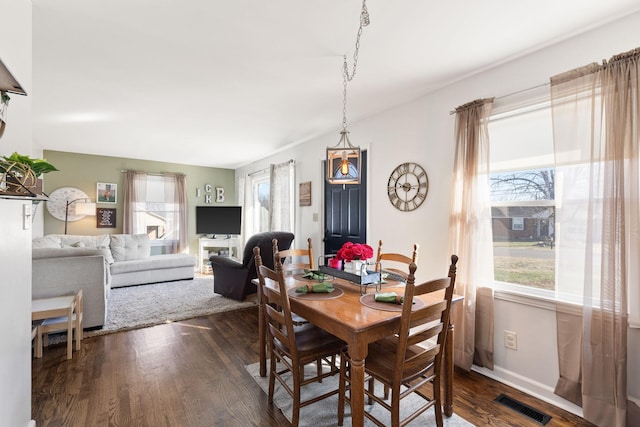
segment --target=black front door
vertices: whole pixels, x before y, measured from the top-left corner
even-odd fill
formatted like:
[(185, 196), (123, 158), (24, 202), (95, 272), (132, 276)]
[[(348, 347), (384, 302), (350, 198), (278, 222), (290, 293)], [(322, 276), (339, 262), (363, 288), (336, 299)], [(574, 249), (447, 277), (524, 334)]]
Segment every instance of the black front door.
[(361, 181), (359, 185), (350, 184), (348, 185), (327, 183), (325, 175), (325, 235), (324, 239), (325, 247), (325, 254), (335, 254), (345, 242), (350, 241), (356, 243), (366, 243), (366, 189), (367, 175), (366, 171), (367, 157), (367, 151), (362, 151), (361, 173)]

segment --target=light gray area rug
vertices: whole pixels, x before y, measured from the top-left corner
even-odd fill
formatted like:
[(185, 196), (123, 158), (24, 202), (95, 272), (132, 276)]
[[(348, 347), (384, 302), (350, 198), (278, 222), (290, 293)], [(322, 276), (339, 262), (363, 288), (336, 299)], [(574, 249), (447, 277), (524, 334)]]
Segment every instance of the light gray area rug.
[[(300, 412), (300, 427), (310, 426), (314, 427), (337, 426), (338, 394), (302, 408)], [(316, 396), (338, 386), (338, 375), (323, 379), (322, 383), (309, 384), (301, 389), (303, 401), (309, 396)], [(292, 399), (276, 380), (274, 395), (274, 403), (291, 422)], [(247, 370), (265, 393), (268, 393), (268, 377), (259, 377), (259, 363), (245, 366)], [(375, 403), (374, 405), (365, 405), (365, 411), (369, 412), (382, 421), (386, 421), (386, 425), (390, 425), (390, 419), (389, 412)], [(436, 426), (434, 410), (429, 410), (408, 425), (411, 426)], [(444, 417), (444, 425), (448, 427), (472, 427), (475, 426), (453, 413), (451, 418)], [(410, 396), (403, 400), (401, 407), (411, 409), (412, 400), (417, 407), (421, 398)], [(351, 426), (351, 416), (350, 407), (346, 403), (345, 410), (344, 426)], [(305, 368), (310, 370), (310, 376), (315, 372), (316, 367), (310, 365)], [(365, 426), (376, 426), (371, 422), (365, 418)], [(382, 387), (380, 383), (376, 383), (376, 387)]]
[[(135, 329), (228, 311), (249, 307), (256, 305), (255, 294), (250, 296), (242, 302), (227, 298), (213, 292), (213, 277), (197, 277), (192, 280), (184, 280), (151, 284), (116, 288), (110, 290), (108, 298), (107, 320), (103, 328), (97, 330), (85, 331), (84, 338), (88, 337)], [(49, 342), (55, 344), (66, 341), (66, 332), (59, 334), (51, 334)]]
[(108, 298), (107, 321), (102, 329), (88, 332), (85, 336), (92, 336), (150, 326), (248, 307), (255, 305), (254, 301), (248, 299), (242, 302), (227, 298), (213, 292), (213, 277), (204, 277), (193, 279), (117, 288), (111, 289)]

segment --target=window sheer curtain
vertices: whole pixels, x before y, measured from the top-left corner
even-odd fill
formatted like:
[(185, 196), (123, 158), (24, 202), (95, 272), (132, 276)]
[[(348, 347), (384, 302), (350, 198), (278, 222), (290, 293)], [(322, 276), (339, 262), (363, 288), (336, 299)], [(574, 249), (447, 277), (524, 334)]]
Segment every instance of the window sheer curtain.
[(239, 178), (238, 186), (239, 192), (238, 197), (239, 203), (243, 208), (242, 232), (241, 241), (241, 247), (244, 248), (249, 236), (253, 234), (252, 226), (253, 218), (253, 206), (252, 193), (251, 180), (248, 174)]
[(294, 190), (295, 170), (295, 165), (293, 160), (292, 160), (274, 165), (270, 165), (270, 193), (269, 216), (269, 229), (272, 231), (283, 231), (294, 232), (294, 202), (295, 194)]
[(139, 171), (127, 170), (124, 177), (123, 206), (123, 233), (128, 234), (135, 234), (142, 226), (139, 221), (141, 217), (135, 213), (144, 209), (146, 204), (146, 194), (147, 174)]
[[(171, 252), (176, 253), (188, 250), (188, 229), (187, 208), (186, 175), (177, 173), (165, 173), (160, 175), (164, 190), (164, 205), (172, 208), (166, 211), (167, 232), (169, 232), (172, 238), (167, 240), (172, 242)], [(136, 234), (147, 233), (145, 220), (147, 201), (147, 185), (148, 173), (130, 170), (125, 172), (124, 187), (124, 196), (123, 233)]]
[(632, 322), (638, 323), (638, 290), (640, 262), (640, 245), (638, 233), (640, 204), (638, 154), (640, 126), (639, 89), (640, 71), (639, 66), (640, 48), (614, 57), (600, 65), (592, 64), (551, 78), (552, 106), (556, 160), (557, 246), (557, 292), (575, 293), (575, 285), (583, 296), (581, 313), (576, 313), (561, 304), (557, 308), (560, 376), (555, 393), (582, 405), (585, 419), (599, 426), (625, 427), (637, 424), (640, 420), (627, 419), (629, 404), (627, 397), (627, 337), (630, 313)]
[(179, 253), (188, 251), (189, 246), (188, 239), (187, 193), (186, 188), (186, 175), (178, 173), (169, 174), (165, 173), (162, 177), (165, 189), (165, 199), (169, 204), (170, 200), (177, 209), (173, 212), (172, 221), (177, 230), (177, 239), (173, 239), (173, 243), (178, 245), (173, 248), (173, 252)]
[(449, 253), (458, 254), (460, 262), (454, 293), (464, 296), (464, 303), (452, 306), (452, 321), (456, 329), (454, 336), (454, 363), (468, 371), (473, 363), (493, 370), (493, 294), (491, 289), (479, 286), (484, 281), (490, 281), (493, 277), (493, 258), (490, 197), (488, 122), (493, 103), (492, 99), (480, 99), (456, 108), (455, 134), (456, 144), (449, 229)]

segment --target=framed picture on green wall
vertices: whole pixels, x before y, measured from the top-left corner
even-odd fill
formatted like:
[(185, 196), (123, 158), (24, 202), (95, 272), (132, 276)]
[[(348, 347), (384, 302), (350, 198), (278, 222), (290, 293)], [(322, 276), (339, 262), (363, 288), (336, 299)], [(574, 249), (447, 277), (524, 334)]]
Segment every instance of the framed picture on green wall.
[(117, 201), (117, 184), (113, 183), (103, 183), (97, 182), (97, 195), (96, 197), (97, 203), (111, 203), (115, 204)]
[(97, 228), (116, 228), (116, 208), (96, 208), (97, 224)]

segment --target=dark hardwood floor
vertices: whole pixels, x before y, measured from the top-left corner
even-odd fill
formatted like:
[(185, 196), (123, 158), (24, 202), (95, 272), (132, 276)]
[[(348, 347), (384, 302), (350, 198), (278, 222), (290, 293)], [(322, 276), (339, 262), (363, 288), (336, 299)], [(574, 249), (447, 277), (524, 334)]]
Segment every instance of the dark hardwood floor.
[[(32, 416), (38, 427), (147, 426), (195, 427), (200, 426), (285, 426), (290, 424), (278, 410), (268, 405), (266, 396), (245, 369), (245, 365), (258, 362), (257, 329), (257, 307), (147, 328), (85, 339), (79, 352), (74, 351), (73, 360), (66, 360), (65, 345), (46, 347), (43, 359), (34, 359), (32, 366)], [(494, 401), (497, 395), (505, 393), (552, 416), (547, 426), (592, 426), (580, 418), (473, 372), (457, 370), (455, 381), (455, 412), (477, 426), (504, 426), (535, 427), (539, 424)]]

